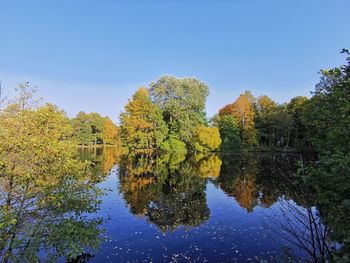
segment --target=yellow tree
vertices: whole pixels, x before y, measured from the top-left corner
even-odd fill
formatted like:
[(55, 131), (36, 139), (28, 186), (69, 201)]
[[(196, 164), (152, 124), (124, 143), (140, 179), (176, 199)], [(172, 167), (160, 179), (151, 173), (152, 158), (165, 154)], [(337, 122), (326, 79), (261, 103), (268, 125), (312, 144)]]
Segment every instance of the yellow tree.
[(258, 111), (265, 114), (265, 113), (267, 114), (274, 110), (274, 109), (277, 105), (271, 98), (266, 95), (265, 95), (258, 97)]
[[(0, 112), (0, 237), (0, 252), (3, 262), (18, 262), (24, 258), (29, 262), (37, 262), (41, 258), (38, 251), (42, 251), (48, 261), (55, 261), (65, 255), (70, 258), (80, 255), (86, 247), (96, 247), (98, 243), (99, 231), (96, 227), (100, 224), (93, 219), (87, 219), (84, 214), (97, 211), (100, 190), (94, 186), (98, 176), (94, 178), (90, 177), (88, 163), (80, 161), (77, 155), (77, 149), (72, 137), (72, 128), (65, 113), (55, 106), (50, 104), (39, 106), (34, 99), (34, 90), (27, 84), (19, 86), (19, 96), (8, 106)], [(74, 240), (71, 234), (73, 228), (76, 235), (78, 239)]]
[(125, 107), (125, 112), (122, 113), (120, 117), (121, 123), (122, 140), (130, 149), (154, 149), (159, 148), (169, 132), (166, 124), (163, 119), (162, 113), (159, 107), (152, 102), (149, 96), (147, 89), (141, 87), (133, 96), (133, 97)]
[(212, 151), (217, 149), (220, 147), (222, 140), (221, 142), (220, 134), (218, 128), (214, 127), (198, 126), (195, 131), (193, 139), (193, 142), (195, 151), (199, 152)]
[(118, 128), (112, 121), (109, 117), (105, 117), (104, 120), (104, 121), (103, 140), (104, 144), (113, 145), (118, 145), (119, 138), (118, 135)]

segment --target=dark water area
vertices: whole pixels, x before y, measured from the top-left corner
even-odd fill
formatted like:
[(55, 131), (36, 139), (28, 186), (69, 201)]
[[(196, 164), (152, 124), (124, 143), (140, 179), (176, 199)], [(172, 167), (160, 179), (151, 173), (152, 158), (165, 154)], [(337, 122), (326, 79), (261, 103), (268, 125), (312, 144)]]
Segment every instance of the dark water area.
[(105, 241), (101, 245), (101, 249), (92, 257), (91, 262), (272, 262), (284, 262), (291, 258), (302, 262), (312, 258), (315, 248), (309, 248), (315, 232), (322, 233), (326, 231), (320, 220), (317, 210), (309, 201), (309, 194), (295, 183), (295, 173), (302, 167), (300, 162), (306, 163), (315, 159), (313, 155), (287, 154), (247, 153), (220, 155), (216, 154), (200, 155), (189, 157), (162, 155), (155, 156), (150, 154), (119, 155), (111, 149), (85, 150), (81, 154), (83, 158), (95, 161), (97, 165), (107, 176), (98, 186), (106, 190), (99, 212), (95, 215), (109, 219), (103, 224)]

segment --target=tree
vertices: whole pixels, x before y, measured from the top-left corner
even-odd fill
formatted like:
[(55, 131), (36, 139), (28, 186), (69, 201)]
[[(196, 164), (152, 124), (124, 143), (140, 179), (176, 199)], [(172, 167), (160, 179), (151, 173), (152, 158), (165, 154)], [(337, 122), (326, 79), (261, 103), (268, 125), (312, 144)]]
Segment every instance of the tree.
[(163, 120), (162, 114), (160, 108), (151, 101), (148, 91), (144, 88), (140, 88), (133, 96), (133, 97), (125, 107), (125, 111), (120, 115), (122, 138), (123, 142), (131, 149), (154, 149), (159, 148), (167, 136), (168, 130), (166, 124)]
[(218, 124), (217, 124), (219, 129), (221, 140), (222, 138), (221, 150), (225, 152), (228, 152), (238, 150), (240, 146), (241, 140), (239, 136), (239, 128), (234, 117), (231, 115), (227, 115), (220, 118), (219, 117)]
[(256, 117), (255, 126), (258, 132), (259, 142), (262, 145), (272, 146), (287, 147), (290, 145), (291, 132), (293, 128), (293, 119), (287, 108), (287, 105), (279, 105), (270, 98), (265, 95), (260, 97), (259, 98), (257, 104), (257, 112)]
[(228, 104), (223, 107), (219, 110), (219, 117), (222, 117), (228, 115), (233, 115), (233, 110), (234, 112), (233, 106), (234, 108), (233, 103), (229, 104)]
[(88, 119), (88, 115), (82, 111), (78, 113), (76, 117), (71, 120), (71, 123), (74, 130), (74, 134), (78, 144), (87, 145), (91, 144), (93, 140), (92, 132), (91, 130), (91, 126)]
[(167, 139), (162, 143), (160, 148), (165, 151), (172, 154), (178, 154), (176, 155), (186, 156), (187, 152), (186, 144), (182, 141), (177, 138), (176, 136), (171, 134), (172, 135), (169, 135)]
[(213, 151), (219, 148), (221, 144), (221, 140), (220, 135), (218, 128), (214, 127), (198, 126), (195, 131), (194, 133), (193, 142), (192, 140), (193, 147), (196, 152), (202, 152)]
[(227, 115), (233, 115), (240, 129), (240, 134), (241, 140), (243, 145), (247, 146), (251, 146), (256, 144), (256, 131), (254, 125), (254, 119), (255, 115), (254, 110), (254, 105), (252, 102), (251, 92), (246, 92), (245, 94), (241, 94), (236, 101), (232, 104), (227, 105), (218, 112), (220, 117)]
[(311, 140), (312, 145), (319, 153), (319, 159), (317, 163), (308, 167), (303, 175), (310, 188), (316, 195), (315, 200), (324, 219), (324, 221), (331, 229), (331, 235), (342, 246), (337, 252), (338, 262), (348, 262), (350, 257), (350, 227), (349, 223), (350, 213), (350, 146), (350, 117), (350, 57), (347, 57), (347, 64), (341, 66), (333, 69), (321, 71), (321, 80), (317, 85), (313, 96), (305, 106), (302, 116), (303, 123), (309, 132), (308, 136)]
[(350, 154), (339, 153), (329, 154), (331, 153), (322, 152), (319, 160), (313, 165), (306, 166), (305, 173), (302, 175), (308, 187), (310, 192), (314, 193), (314, 201), (319, 211), (323, 221), (330, 230), (332, 239), (337, 241), (341, 246), (335, 254), (339, 262), (348, 262), (350, 257), (350, 227), (349, 223), (350, 213), (350, 158)]
[(93, 139), (93, 144), (103, 144), (104, 125), (104, 119), (100, 114), (93, 112), (89, 114), (89, 116), (91, 128)]
[(311, 148), (311, 144), (308, 137), (307, 136), (307, 129), (302, 120), (304, 111), (306, 106), (308, 103), (308, 98), (304, 96), (298, 96), (293, 98), (292, 98), (290, 102), (287, 104), (287, 109), (290, 115), (292, 116), (293, 120), (293, 127), (291, 133), (291, 146), (301, 149)]
[(293, 127), (293, 119), (291, 115), (288, 111), (285, 103), (281, 105), (278, 105), (272, 115), (270, 120), (271, 122), (271, 137), (270, 135), (271, 141), (271, 145), (281, 147), (285, 147), (285, 148), (289, 147), (290, 143), (291, 134)]
[(104, 120), (103, 139), (103, 143), (109, 145), (118, 145), (119, 143), (119, 136), (118, 127), (113, 123), (109, 117), (105, 117)]
[(257, 100), (254, 96), (250, 90), (245, 90), (243, 94), (249, 101), (251, 105), (253, 108), (254, 112), (258, 111), (257, 110)]
[(255, 126), (258, 132), (258, 135), (259, 143), (263, 145), (269, 145), (269, 146), (273, 145), (272, 140), (273, 142), (272, 135), (272, 127), (273, 125), (272, 120), (272, 116), (274, 113), (277, 107), (277, 105), (272, 99), (265, 95), (258, 97), (257, 105), (257, 109), (256, 120)]
[(70, 121), (72, 125), (74, 130), (74, 134), (78, 144), (86, 145), (90, 145), (103, 144), (103, 137), (105, 133), (104, 130), (105, 126), (105, 119), (97, 113), (93, 113), (87, 114), (81, 111), (77, 115), (77, 116)]
[(316, 150), (323, 152), (328, 151), (333, 153), (337, 152), (350, 153), (350, 141), (344, 138), (350, 138), (350, 83), (350, 56), (348, 59), (348, 64), (334, 69), (322, 71), (321, 81), (316, 85), (316, 89), (314, 95), (306, 105), (303, 117), (303, 124), (306, 126), (312, 141), (312, 143)]
[(272, 111), (276, 108), (277, 104), (270, 98), (266, 95), (265, 95), (258, 97), (257, 108), (260, 114), (266, 115), (271, 114)]
[(168, 125), (170, 133), (177, 136), (189, 146), (194, 132), (197, 126), (206, 124), (205, 111), (205, 106), (206, 98), (209, 94), (209, 90), (207, 85), (196, 79), (192, 78), (185, 78), (181, 79), (171, 76), (163, 76), (156, 83), (151, 83), (149, 89), (151, 97), (154, 103), (159, 106), (163, 113), (164, 119)]
[(87, 217), (87, 213), (96, 212), (98, 208), (98, 201), (99, 191), (92, 180), (98, 179), (90, 177), (88, 163), (78, 160), (76, 145), (72, 140), (72, 128), (65, 113), (52, 104), (40, 106), (34, 98), (34, 90), (27, 85), (20, 85), (18, 90), (19, 94), (11, 104), (0, 113), (0, 208), (0, 253), (4, 262), (16, 262), (25, 259), (31, 262), (36, 262), (40, 260), (39, 254), (44, 255), (47, 261), (56, 261), (60, 257), (65, 256), (67, 260), (80, 254), (88, 247), (97, 248), (100, 232), (99, 227), (101, 220)]

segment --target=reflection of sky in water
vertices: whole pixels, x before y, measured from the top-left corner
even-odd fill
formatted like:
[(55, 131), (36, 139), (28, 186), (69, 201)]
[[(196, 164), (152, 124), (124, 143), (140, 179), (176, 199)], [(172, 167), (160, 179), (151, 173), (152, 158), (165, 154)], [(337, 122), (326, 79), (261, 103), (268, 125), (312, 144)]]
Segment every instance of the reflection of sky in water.
[[(101, 187), (111, 189), (103, 199), (99, 216), (110, 217), (109, 221), (105, 224), (107, 241), (102, 243), (101, 250), (93, 259), (94, 262), (125, 262), (130, 261), (151, 262), (184, 262), (188, 261), (195, 262), (255, 262), (261, 259), (267, 260), (281, 252), (281, 247), (286, 241), (271, 231), (267, 226), (272, 223), (271, 219), (276, 215), (285, 201), (281, 200), (267, 208), (257, 206), (249, 213), (236, 202), (234, 198), (227, 195), (212, 182), (208, 180), (205, 192), (210, 215), (209, 220), (205, 220), (199, 227), (187, 227), (181, 226), (173, 232), (169, 231), (163, 234), (156, 225), (148, 222), (148, 217), (133, 215), (118, 190), (119, 186), (119, 180), (117, 175), (118, 167), (115, 166), (105, 181), (101, 183)], [(294, 247), (293, 252), (300, 255), (299, 250)]]

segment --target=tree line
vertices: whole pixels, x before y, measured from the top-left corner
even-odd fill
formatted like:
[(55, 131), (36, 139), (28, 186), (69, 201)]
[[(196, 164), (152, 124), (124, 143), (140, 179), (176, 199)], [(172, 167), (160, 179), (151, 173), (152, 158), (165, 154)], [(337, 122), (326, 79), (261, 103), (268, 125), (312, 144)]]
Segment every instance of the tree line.
[(266, 95), (255, 97), (250, 91), (246, 91), (242, 94), (232, 103), (222, 107), (216, 115), (210, 119), (206, 118), (205, 105), (209, 90), (208, 86), (199, 80), (192, 78), (185, 78), (181, 79), (171, 76), (163, 76), (156, 82), (150, 84), (148, 88), (140, 88), (129, 101), (120, 117), (121, 141), (132, 150), (164, 150), (170, 152), (200, 152), (217, 151), (230, 152), (242, 149), (262, 148), (307, 149), (312, 149), (312, 143), (308, 128), (310, 121), (306, 108), (312, 101), (304, 96), (295, 97), (288, 103), (278, 104)]
[[(266, 95), (256, 97), (249, 91), (245, 91), (233, 102), (222, 107), (214, 117), (207, 119), (205, 109), (206, 99), (209, 94), (209, 87), (201, 81), (194, 78), (177, 78), (173, 76), (163, 76), (158, 81), (150, 83), (147, 88), (140, 88), (130, 99), (120, 117), (120, 136), (123, 144), (133, 150), (154, 150), (203, 152), (208, 151), (236, 151), (240, 149), (274, 149), (319, 151), (334, 148), (334, 144), (331, 139), (340, 139), (345, 131), (344, 122), (348, 125), (349, 117), (345, 114), (324, 116), (324, 98), (332, 97), (332, 101), (328, 102), (329, 107), (339, 107), (333, 110), (340, 110), (339, 106), (348, 103), (347, 98), (341, 98), (339, 92), (331, 90), (340, 83), (339, 77), (343, 80), (347, 66), (345, 65), (333, 70), (321, 70), (321, 80), (310, 98), (303, 96), (294, 97), (287, 103), (277, 103)], [(325, 133), (328, 129), (332, 130), (333, 137), (328, 139)]]
[[(66, 120), (66, 121), (70, 127), (70, 137), (74, 140), (75, 144), (87, 146), (98, 145), (120, 145), (119, 134), (119, 129), (108, 116), (103, 117), (99, 114), (94, 112), (90, 113), (80, 112), (73, 118), (69, 119), (64, 111), (59, 109), (57, 106), (49, 103), (43, 104), (41, 99), (36, 97), (36, 88), (30, 86), (28, 82), (19, 85), (16, 89), (16, 95), (14, 99), (9, 101), (2, 111), (0, 111), (0, 118), (5, 118), (9, 112), (17, 111), (18, 112), (31, 110), (33, 114), (40, 114), (40, 111), (49, 108), (57, 113), (59, 113), (61, 118)], [(5, 104), (5, 98), (3, 98), (2, 103)]]

